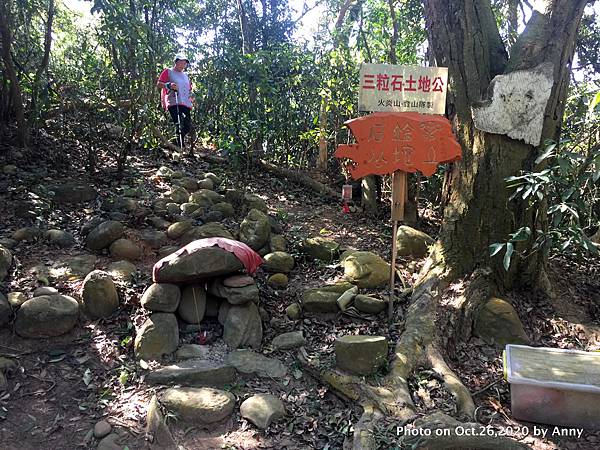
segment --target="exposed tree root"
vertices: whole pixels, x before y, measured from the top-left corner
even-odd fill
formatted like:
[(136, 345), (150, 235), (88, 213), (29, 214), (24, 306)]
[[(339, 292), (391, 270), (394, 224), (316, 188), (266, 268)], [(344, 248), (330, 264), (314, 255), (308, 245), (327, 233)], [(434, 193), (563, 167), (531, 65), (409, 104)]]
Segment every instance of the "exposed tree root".
[[(444, 360), (436, 341), (439, 331), (436, 321), (436, 314), (443, 290), (448, 286), (442, 266), (429, 267), (429, 272), (415, 288), (405, 321), (406, 327), (395, 348), (389, 374), (384, 378), (380, 386), (368, 385), (362, 378), (350, 375), (328, 367), (322, 367), (308, 356), (303, 349), (297, 357), (307, 371), (330, 387), (344, 399), (358, 402), (363, 409), (363, 414), (355, 426), (352, 445), (353, 450), (370, 450), (376, 448), (375, 429), (378, 421), (385, 415), (398, 419), (398, 427), (414, 420), (414, 426), (422, 428), (424, 432), (401, 437), (402, 443), (415, 448), (478, 448), (522, 449), (528, 447), (511, 439), (495, 435), (492, 430), (476, 423), (464, 423), (442, 413), (435, 413), (416, 420), (417, 413), (408, 385), (408, 377), (419, 367), (431, 368), (441, 379), (445, 388), (455, 398), (458, 416), (473, 419), (475, 407), (471, 394)], [(492, 285), (486, 276), (474, 276), (472, 288), (467, 290), (473, 297), (467, 295), (460, 303), (470, 309), (491, 293)], [(435, 429), (444, 429), (436, 433)], [(468, 430), (465, 434), (460, 430)]]

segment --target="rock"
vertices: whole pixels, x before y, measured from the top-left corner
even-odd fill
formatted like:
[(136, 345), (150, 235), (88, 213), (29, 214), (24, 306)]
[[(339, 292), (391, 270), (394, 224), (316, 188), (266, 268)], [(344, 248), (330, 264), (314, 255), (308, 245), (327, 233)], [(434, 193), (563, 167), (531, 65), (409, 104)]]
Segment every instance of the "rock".
[(195, 212), (199, 210), (204, 210), (198, 204), (186, 202), (186, 203), (181, 204), (180, 209), (183, 214), (186, 215), (190, 216), (191, 215)]
[(28, 300), (28, 297), (22, 292), (11, 292), (7, 294), (7, 299), (12, 308), (17, 308), (19, 307)]
[(55, 288), (46, 286), (44, 287), (40, 287), (35, 289), (33, 293), (33, 297), (36, 297), (44, 295), (52, 295), (59, 294), (59, 291)]
[(194, 423), (205, 424), (217, 422), (222, 420), (231, 415), (235, 406), (235, 398), (233, 394), (221, 390), (210, 388), (170, 388), (165, 391), (161, 399), (162, 404), (168, 409), (175, 412), (181, 420)]
[(138, 202), (135, 199), (127, 197), (121, 196), (105, 200), (102, 205), (102, 209), (109, 212), (114, 213), (122, 214), (126, 217), (130, 214), (135, 213), (139, 208)]
[(267, 357), (251, 350), (241, 349), (229, 353), (226, 359), (227, 364), (233, 365), (238, 372), (245, 374), (254, 375), (265, 378), (282, 378), (286, 376), (287, 372), (286, 366), (280, 361), (276, 359)]
[(194, 227), (187, 231), (181, 238), (181, 243), (185, 245), (195, 240), (214, 237), (222, 237), (230, 239), (234, 239), (232, 235), (222, 224), (215, 222), (211, 222), (206, 224), (199, 227)]
[(24, 241), (34, 241), (41, 238), (45, 234), (41, 229), (34, 227), (24, 227), (15, 231), (12, 235), (12, 239), (19, 242)]
[(387, 306), (388, 302), (384, 300), (359, 294), (355, 296), (354, 300), (354, 304), (357, 309), (362, 312), (369, 314), (377, 314), (383, 311)]
[(203, 320), (206, 309), (206, 291), (202, 285), (191, 285), (193, 286), (188, 286), (183, 289), (181, 300), (177, 311), (180, 317), (187, 323), (198, 324)]
[(205, 179), (209, 179), (213, 182), (215, 186), (219, 186), (220, 185), (222, 181), (220, 177), (215, 174), (211, 172), (209, 172), (204, 174)]
[(117, 310), (119, 305), (119, 300), (117, 291), (113, 281), (109, 274), (103, 271), (95, 270), (88, 274), (84, 280), (82, 290), (82, 299), (85, 306), (90, 315), (94, 318), (104, 318), (109, 316)]
[(302, 244), (302, 251), (312, 259), (319, 260), (326, 262), (331, 262), (339, 257), (340, 249), (340, 244), (331, 238), (321, 237), (312, 237), (304, 240)]
[(247, 399), (241, 404), (240, 409), (241, 416), (245, 418), (261, 429), (267, 429), (273, 421), (275, 421), (285, 415), (285, 408), (281, 400), (273, 395), (269, 394), (258, 394)]
[(253, 280), (251, 284), (240, 287), (228, 287), (224, 285), (224, 281), (216, 279), (209, 285), (209, 293), (215, 296), (227, 299), (228, 302), (233, 305), (241, 305), (250, 302), (259, 302), (259, 290)]
[(159, 257), (163, 258), (177, 251), (180, 248), (177, 246), (162, 246), (158, 251)]
[(134, 242), (128, 239), (121, 238), (113, 242), (110, 246), (110, 250), (111, 256), (116, 258), (123, 259), (131, 261), (135, 261), (141, 257), (142, 253), (140, 246)]
[(181, 294), (180, 288), (176, 284), (162, 283), (154, 283), (144, 292), (141, 300), (141, 304), (143, 307), (152, 311), (161, 312), (175, 312), (179, 306), (180, 302)]
[(106, 220), (100, 217), (93, 217), (85, 223), (82, 227), (80, 231), (82, 236), (86, 236), (94, 229), (102, 223), (106, 221)]
[(285, 310), (286, 314), (290, 320), (299, 320), (302, 316), (302, 311), (301, 306), (297, 303), (292, 303)]
[(110, 212), (109, 215), (109, 219), (115, 221), (120, 222), (124, 222), (128, 220), (128, 216), (126, 213), (116, 212)]
[(162, 415), (156, 395), (154, 394), (147, 407), (146, 430), (146, 434), (151, 437), (150, 449), (171, 450), (177, 450), (178, 448)]
[(204, 178), (206, 179), (200, 180), (198, 182), (198, 189), (210, 190), (214, 190), (214, 186), (215, 188), (214, 182), (210, 179)]
[(102, 223), (95, 228), (87, 235), (86, 242), (86, 246), (93, 251), (98, 251), (111, 245), (115, 241), (123, 236), (124, 228), (120, 222), (114, 221), (107, 221)]
[(179, 205), (188, 201), (190, 194), (186, 188), (179, 186), (175, 186), (168, 192), (162, 197), (168, 200)]
[(303, 346), (306, 342), (301, 331), (295, 331), (281, 334), (277, 336), (273, 339), (272, 344), (273, 348), (277, 350), (287, 350)]
[(17, 166), (9, 164), (8, 164), (4, 166), (3, 167), (3, 173), (7, 175), (12, 175), (16, 174), (17, 170)]
[(149, 384), (156, 385), (178, 385), (198, 387), (206, 386), (215, 387), (221, 387), (236, 380), (236, 373), (233, 366), (206, 360), (196, 359), (190, 359), (185, 361), (164, 367), (153, 371), (148, 374), (145, 379)]
[(206, 304), (205, 317), (218, 317), (219, 310), (223, 299), (221, 299), (212, 295), (207, 295), (206, 300)]
[(285, 239), (282, 235), (271, 234), (269, 244), (270, 244), (270, 248), (272, 252), (286, 252), (287, 250)]
[(66, 248), (71, 246), (75, 244), (75, 239), (72, 234), (62, 230), (54, 229), (50, 229), (45, 234), (46, 238), (50, 243), (58, 246), (62, 248)]
[(480, 308), (476, 312), (474, 318), (474, 334), (490, 344), (495, 345), (499, 348), (504, 348), (506, 344), (529, 344), (530, 342), (517, 313), (513, 306), (505, 300), (498, 298), (491, 298)]
[(426, 256), (428, 252), (428, 246), (432, 246), (435, 241), (430, 236), (423, 232), (405, 225), (403, 225), (398, 228), (396, 236), (397, 244), (397, 251), (399, 256), (411, 256), (419, 258)]
[(210, 346), (206, 345), (190, 344), (184, 344), (180, 346), (175, 355), (178, 360), (195, 359), (206, 359), (209, 357), (211, 350)]
[[(177, 181), (177, 184), (182, 187), (190, 193), (196, 191), (198, 188), (198, 181), (196, 178), (190, 177), (183, 177)], [(186, 197), (184, 201), (188, 201), (186, 200), (190, 196)]]
[(154, 313), (143, 324), (136, 335), (134, 348), (136, 357), (146, 360), (160, 359), (163, 355), (173, 353), (177, 348), (179, 344), (179, 331), (177, 321), (175, 315), (170, 313)]
[(262, 212), (266, 214), (268, 213), (268, 208), (266, 202), (261, 198), (256, 195), (250, 193), (246, 193), (243, 197), (243, 201), (249, 211), (250, 210), (255, 209)]
[(58, 336), (66, 333), (73, 329), (77, 322), (79, 315), (79, 305), (77, 301), (71, 297), (60, 295), (45, 295), (30, 299), (21, 306), (17, 312), (15, 324), (15, 329), (16, 333), (23, 337), (34, 338), (42, 338)]
[(12, 264), (13, 257), (11, 251), (6, 248), (0, 245), (0, 282), (2, 282), (6, 277)]
[(335, 344), (336, 365), (341, 369), (354, 374), (367, 376), (375, 373), (387, 363), (388, 343), (386, 337), (376, 336), (352, 335), (337, 337)]
[(152, 217), (148, 217), (148, 222), (155, 228), (159, 230), (167, 230), (170, 226), (172, 224), (168, 221), (161, 217), (154, 216)]
[(204, 214), (200, 215), (200, 220), (205, 223), (214, 222), (221, 222), (224, 218), (223, 214), (219, 211), (213, 210), (209, 210), (207, 213), (205, 210)]
[(223, 339), (228, 346), (232, 349), (247, 346), (257, 349), (261, 347), (263, 331), (261, 319), (256, 304), (251, 302), (241, 306), (231, 306), (227, 314), (224, 326)]
[(179, 239), (182, 235), (193, 227), (193, 223), (190, 221), (182, 221), (171, 224), (167, 231), (167, 236), (171, 239)]
[(55, 262), (49, 271), (49, 275), (53, 278), (60, 279), (66, 279), (71, 281), (85, 278), (94, 268), (97, 259), (95, 255), (83, 254), (85, 255), (69, 256), (65, 257), (65, 259)]
[(170, 202), (166, 204), (165, 209), (166, 207), (166, 212), (171, 216), (176, 216), (180, 214), (181, 208), (180, 204), (172, 202)]
[(280, 251), (275, 251), (277, 252), (270, 253), (264, 256), (265, 264), (264, 262), (263, 268), (268, 271), (276, 273), (289, 273), (293, 269), (294, 265), (294, 260), (293, 256), (288, 253)]
[(128, 282), (132, 280), (133, 276), (137, 269), (135, 265), (128, 261), (119, 261), (108, 264), (106, 271), (113, 279)]
[(278, 218), (271, 215), (268, 215), (269, 218), (271, 226), (271, 232), (280, 235), (283, 233), (283, 229), (280, 223)]
[(85, 203), (96, 199), (97, 193), (93, 187), (85, 184), (75, 183), (64, 183), (66, 184), (49, 186), (48, 189), (54, 193), (53, 201), (60, 204), (75, 203)]
[(205, 247), (197, 250), (191, 253), (185, 253), (163, 264), (161, 268), (156, 271), (154, 282), (177, 283), (192, 282), (239, 271), (243, 268), (242, 264), (232, 253), (217, 247)]
[(246, 217), (243, 221), (240, 227), (240, 241), (245, 243), (254, 250), (258, 250), (268, 243), (270, 235), (270, 224), (269, 219), (266, 214), (256, 209), (251, 209)]
[(217, 193), (212, 190), (206, 189), (199, 189), (199, 190), (191, 194), (188, 201), (192, 203), (196, 203), (202, 206), (211, 206), (218, 203), (225, 201), (225, 198), (221, 195)]
[(222, 301), (219, 309), (218, 316), (218, 322), (222, 325), (224, 325), (227, 317), (227, 315), (231, 306), (227, 301)]
[(112, 433), (105, 437), (100, 441), (98, 445), (97, 450), (121, 450), (125, 447), (119, 443), (120, 438), (118, 434)]
[(167, 241), (167, 233), (160, 231), (148, 230), (141, 233), (141, 240), (153, 249), (157, 249), (165, 245)]
[(0, 357), (0, 373), (6, 374), (10, 376), (11, 375), (15, 374), (18, 367), (18, 364), (16, 360), (11, 358)]
[(326, 291), (321, 289), (311, 289), (304, 292), (303, 297), (302, 306), (304, 311), (309, 312), (321, 313), (338, 312), (338, 307), (337, 300), (341, 294), (339, 293)]
[(267, 281), (268, 285), (269, 285), (276, 289), (285, 289), (288, 285), (289, 280), (288, 279), (287, 275), (286, 275), (282, 273), (277, 273), (270, 276)]
[(101, 439), (110, 434), (112, 427), (106, 420), (101, 420), (94, 425), (93, 434), (96, 439)]
[(384, 286), (389, 281), (390, 275), (390, 265), (377, 255), (371, 252), (363, 251), (357, 251), (355, 252), (347, 252), (342, 260), (342, 264), (344, 268), (345, 277), (360, 288), (375, 288)]
[(166, 179), (171, 179), (173, 177), (174, 171), (168, 167), (164, 166), (161, 166), (157, 171), (155, 175), (155, 176)]
[(223, 218), (227, 218), (232, 217), (235, 215), (235, 211), (233, 206), (229, 203), (225, 202), (220, 202), (215, 204), (210, 208), (212, 211), (216, 211), (221, 213)]
[(0, 248), (11, 249), (13, 249), (18, 243), (17, 241), (11, 238), (0, 238)]
[(12, 309), (8, 301), (4, 295), (0, 292), (0, 328), (9, 323), (12, 317)]
[[(237, 206), (240, 206), (244, 199), (244, 193), (242, 190), (232, 189), (226, 189), (224, 194), (226, 202), (228, 202), (233, 204)], [(266, 208), (266, 203), (265, 206)]]

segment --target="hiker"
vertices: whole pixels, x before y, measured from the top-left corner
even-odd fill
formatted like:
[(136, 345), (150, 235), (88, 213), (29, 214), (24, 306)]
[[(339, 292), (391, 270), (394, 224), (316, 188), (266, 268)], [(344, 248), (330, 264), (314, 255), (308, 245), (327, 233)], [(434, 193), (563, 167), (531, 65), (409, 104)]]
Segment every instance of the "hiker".
[(189, 60), (185, 55), (179, 54), (175, 56), (174, 67), (170, 69), (164, 69), (160, 75), (157, 82), (157, 86), (162, 89), (161, 98), (163, 107), (169, 111), (177, 132), (177, 136), (175, 140), (183, 150), (185, 137), (191, 130), (191, 110), (193, 101), (193, 97), (191, 91), (191, 83), (185, 71), (189, 64)]

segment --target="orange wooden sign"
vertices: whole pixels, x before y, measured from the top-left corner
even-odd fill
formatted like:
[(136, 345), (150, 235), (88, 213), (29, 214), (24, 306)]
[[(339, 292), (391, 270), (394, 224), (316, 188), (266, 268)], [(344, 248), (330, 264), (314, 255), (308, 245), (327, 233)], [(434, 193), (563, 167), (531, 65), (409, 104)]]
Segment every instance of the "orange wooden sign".
[(339, 158), (348, 158), (353, 160), (345, 166), (354, 180), (369, 175), (385, 175), (400, 170), (406, 172), (420, 172), (429, 177), (436, 171), (439, 164), (461, 160), (461, 149), (452, 132), (450, 123), (445, 117), (409, 112), (381, 112), (350, 120), (345, 123), (356, 138), (357, 144), (339, 145), (334, 155)]

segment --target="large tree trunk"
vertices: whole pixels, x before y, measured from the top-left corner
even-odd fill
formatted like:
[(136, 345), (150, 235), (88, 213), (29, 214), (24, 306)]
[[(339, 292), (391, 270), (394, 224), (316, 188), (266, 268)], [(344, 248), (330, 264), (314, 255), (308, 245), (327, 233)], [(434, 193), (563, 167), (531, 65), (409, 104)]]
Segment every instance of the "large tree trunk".
[(10, 89), (12, 100), (12, 105), (14, 109), (18, 128), (18, 140), (21, 147), (27, 147), (29, 133), (25, 117), (21, 91), (16, 72), (12, 61), (11, 52), (12, 39), (11, 26), (11, 4), (10, 0), (0, 0), (0, 35), (2, 51), (2, 58), (5, 71), (10, 85)]

